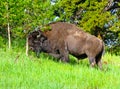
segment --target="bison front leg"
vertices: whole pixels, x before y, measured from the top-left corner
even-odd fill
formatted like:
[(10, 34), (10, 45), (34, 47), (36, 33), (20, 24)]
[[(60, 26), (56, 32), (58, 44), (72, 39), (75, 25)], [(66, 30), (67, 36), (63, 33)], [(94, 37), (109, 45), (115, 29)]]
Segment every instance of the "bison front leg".
[(61, 57), (59, 58), (64, 62), (69, 62), (69, 52), (66, 50), (62, 50), (60, 53)]
[(69, 58), (67, 56), (63, 56), (59, 59), (61, 59), (61, 61), (65, 62), (69, 62)]
[(40, 55), (39, 57), (40, 53), (40, 50), (36, 50), (36, 55), (39, 59)]
[(60, 54), (50, 53), (48, 54), (58, 59), (60, 59)]
[(39, 58), (40, 56), (41, 48), (40, 47), (36, 47), (36, 48), (35, 52), (37, 57)]

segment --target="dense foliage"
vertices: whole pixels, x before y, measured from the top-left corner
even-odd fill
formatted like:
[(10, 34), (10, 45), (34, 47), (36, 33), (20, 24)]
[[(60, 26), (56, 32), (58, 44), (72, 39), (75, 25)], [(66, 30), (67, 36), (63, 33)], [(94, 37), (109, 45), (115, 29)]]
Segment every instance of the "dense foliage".
[[(42, 27), (46, 24), (57, 21), (63, 21), (73, 23), (84, 29), (86, 31), (103, 39), (106, 44), (108, 48), (108, 51), (113, 52), (117, 54), (120, 54), (119, 49), (120, 51), (120, 23), (120, 5), (119, 0), (1, 0), (0, 3), (0, 47), (4, 47), (7, 46), (8, 40), (8, 24), (9, 24), (11, 39), (12, 37), (12, 48), (17, 42), (19, 45), (19, 46), (23, 44), (25, 40), (27, 34), (37, 26), (41, 26)], [(23, 42), (19, 41), (22, 37)]]

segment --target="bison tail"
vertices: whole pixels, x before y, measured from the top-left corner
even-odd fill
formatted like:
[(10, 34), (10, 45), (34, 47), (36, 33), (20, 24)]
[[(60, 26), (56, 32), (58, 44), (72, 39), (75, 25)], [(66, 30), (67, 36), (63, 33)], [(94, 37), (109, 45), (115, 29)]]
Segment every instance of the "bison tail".
[(101, 58), (105, 53), (105, 47), (103, 42), (101, 50), (96, 57), (96, 64), (98, 64), (98, 63), (101, 59)]
[(105, 46), (103, 41), (102, 48), (102, 55), (106, 54), (105, 53)]

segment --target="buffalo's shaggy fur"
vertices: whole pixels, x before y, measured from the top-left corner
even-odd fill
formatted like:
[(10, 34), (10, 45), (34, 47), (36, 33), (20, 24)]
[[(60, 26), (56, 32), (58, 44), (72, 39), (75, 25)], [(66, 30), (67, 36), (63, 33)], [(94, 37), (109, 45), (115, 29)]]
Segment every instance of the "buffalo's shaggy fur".
[[(40, 29), (37, 31), (32, 32), (28, 37), (29, 39), (29, 46), (38, 53), (42, 51), (48, 53), (53, 56), (62, 60), (63, 61), (68, 62), (69, 60), (69, 56), (67, 55), (71, 54), (79, 59), (82, 58), (88, 57), (89, 61), (91, 66), (94, 66), (96, 63), (102, 70), (102, 65), (101, 60), (102, 54), (104, 50), (104, 45), (103, 41), (94, 36), (87, 33), (82, 30), (76, 26), (76, 25), (64, 22), (55, 22), (57, 23), (52, 23), (48, 25), (51, 27), (51, 30), (42, 32)], [(36, 40), (36, 44), (35, 42)]]

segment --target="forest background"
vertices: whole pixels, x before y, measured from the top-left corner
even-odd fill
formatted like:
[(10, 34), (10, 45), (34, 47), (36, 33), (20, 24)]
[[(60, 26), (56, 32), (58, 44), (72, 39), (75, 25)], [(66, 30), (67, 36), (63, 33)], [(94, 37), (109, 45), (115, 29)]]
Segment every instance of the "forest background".
[(0, 0), (0, 48), (13, 49), (25, 48), (26, 38), (30, 31), (32, 31), (38, 26), (43, 27), (47, 24), (58, 21), (66, 22), (75, 24), (79, 27), (92, 34), (98, 37), (103, 40), (104, 40), (106, 46), (106, 50), (111, 53), (113, 53), (117, 55), (120, 55), (120, 0)]

